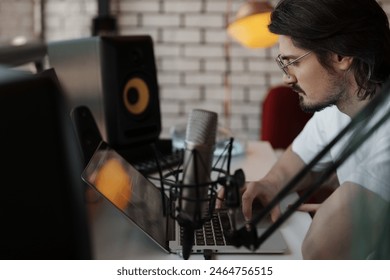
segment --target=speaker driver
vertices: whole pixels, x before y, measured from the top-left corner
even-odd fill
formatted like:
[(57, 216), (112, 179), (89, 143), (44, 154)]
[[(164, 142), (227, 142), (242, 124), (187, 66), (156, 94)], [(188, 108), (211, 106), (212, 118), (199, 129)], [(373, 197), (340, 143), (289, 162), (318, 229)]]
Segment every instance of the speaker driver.
[(146, 83), (140, 78), (136, 77), (129, 80), (126, 84), (124, 88), (123, 95), (123, 101), (126, 108), (130, 113), (136, 115), (140, 115), (145, 112), (149, 104), (150, 100), (150, 96), (149, 89)]

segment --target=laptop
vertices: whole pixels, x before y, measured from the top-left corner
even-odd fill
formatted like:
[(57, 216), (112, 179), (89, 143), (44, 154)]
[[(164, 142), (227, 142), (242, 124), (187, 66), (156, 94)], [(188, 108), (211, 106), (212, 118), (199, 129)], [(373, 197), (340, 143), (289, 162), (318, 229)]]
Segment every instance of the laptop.
[[(82, 179), (105, 198), (166, 252), (178, 254), (182, 256), (181, 231), (179, 224), (172, 216), (168, 214), (171, 204), (165, 191), (155, 185), (105, 142), (102, 140), (82, 174)], [(255, 252), (243, 247), (237, 247), (228, 243), (222, 231), (231, 227), (231, 220), (227, 214), (227, 210), (216, 210), (209, 222), (204, 223), (203, 228), (196, 231), (191, 254), (203, 254), (206, 250), (215, 254), (283, 254), (289, 249), (280, 231), (276, 230)], [(259, 235), (267, 229), (271, 222), (270, 219), (259, 224), (257, 230)], [(205, 233), (205, 231), (219, 229), (220, 233)], [(243, 219), (238, 218), (236, 222), (238, 227)]]

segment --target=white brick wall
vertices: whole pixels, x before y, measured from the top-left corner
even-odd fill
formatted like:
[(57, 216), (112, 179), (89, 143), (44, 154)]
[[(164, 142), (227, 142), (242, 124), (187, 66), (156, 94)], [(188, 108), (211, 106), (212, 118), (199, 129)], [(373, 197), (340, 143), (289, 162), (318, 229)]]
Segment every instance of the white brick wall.
[(0, 42), (6, 42), (17, 36), (23, 36), (29, 39), (34, 39), (35, 36), (34, 31), (34, 20), (33, 22), (34, 14), (34, 6), (32, 1), (16, 0), (0, 0)]
[(97, 5), (97, 1), (93, 0), (82, 0), (78, 1), (74, 0), (45, 0), (46, 3), (44, 15), (46, 20), (45, 26), (46, 30), (45, 37), (49, 40), (58, 40), (88, 36), (91, 34), (92, 18), (96, 15)]
[[(220, 114), (221, 125), (229, 124), (237, 136), (249, 139), (259, 139), (261, 103), (269, 87), (281, 83), (281, 75), (273, 59), (278, 53), (277, 46), (267, 49), (246, 49), (231, 41), (225, 30), (227, 15), (230, 19), (243, 1), (229, 0), (116, 0), (111, 2), (113, 15), (117, 16), (120, 34), (124, 35), (149, 34), (153, 38), (157, 65), (163, 128), (163, 136), (167, 136), (172, 125), (186, 122), (188, 113), (194, 108), (201, 108), (213, 110)], [(46, 28), (45, 36), (48, 41), (90, 36), (93, 17), (97, 15), (97, 0), (46, 0), (45, 18)], [(33, 17), (33, 5), (41, 0), (0, 0), (0, 42), (8, 40), (16, 36), (21, 35), (31, 39), (40, 35), (34, 34)], [(231, 116), (228, 121), (224, 116), (224, 102), (227, 97), (231, 100)], [(381, 0), (384, 9), (390, 13), (390, 0)], [(226, 90), (224, 82), (226, 74), (230, 83), (230, 90)], [(225, 43), (229, 46), (230, 61), (226, 58)]]
[(203, 8), (203, 1), (193, 0), (172, 0), (166, 1), (166, 0), (161, 2), (163, 2), (163, 11), (167, 13), (175, 13), (184, 14), (197, 13), (201, 13)]
[(197, 29), (181, 28), (174, 28), (170, 29), (163, 29), (162, 31), (161, 42), (164, 43), (175, 43), (180, 44), (180, 43), (184, 44), (199, 43), (201, 40), (201, 30)]

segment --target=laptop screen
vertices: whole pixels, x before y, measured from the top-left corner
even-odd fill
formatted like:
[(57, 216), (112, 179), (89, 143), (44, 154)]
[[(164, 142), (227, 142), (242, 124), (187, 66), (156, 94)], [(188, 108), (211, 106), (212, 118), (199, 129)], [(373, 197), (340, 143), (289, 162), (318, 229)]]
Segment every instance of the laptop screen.
[[(143, 231), (148, 235), (158, 244), (163, 248), (168, 251), (168, 226), (167, 222), (169, 218), (163, 215), (163, 204), (161, 191), (134, 168), (112, 148), (106, 143), (102, 141), (82, 174), (82, 179), (96, 190), (128, 217)], [(165, 203), (167, 206), (167, 199), (164, 195)]]

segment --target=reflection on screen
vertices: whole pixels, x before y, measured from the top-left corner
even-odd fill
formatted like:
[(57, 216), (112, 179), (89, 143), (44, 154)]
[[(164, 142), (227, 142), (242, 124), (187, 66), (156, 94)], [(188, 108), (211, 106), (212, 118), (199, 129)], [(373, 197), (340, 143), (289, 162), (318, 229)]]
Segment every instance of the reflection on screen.
[(85, 170), (82, 177), (93, 187), (127, 216), (147, 234), (150, 236), (162, 246), (166, 248), (167, 224), (167, 217), (163, 217), (163, 208), (160, 189), (158, 189), (115, 151), (106, 145), (100, 145)]
[(128, 204), (131, 200), (132, 188), (132, 183), (129, 176), (126, 172), (121, 163), (115, 158), (112, 158), (107, 160), (97, 172), (95, 182), (97, 189), (103, 194), (119, 208), (124, 211)]

